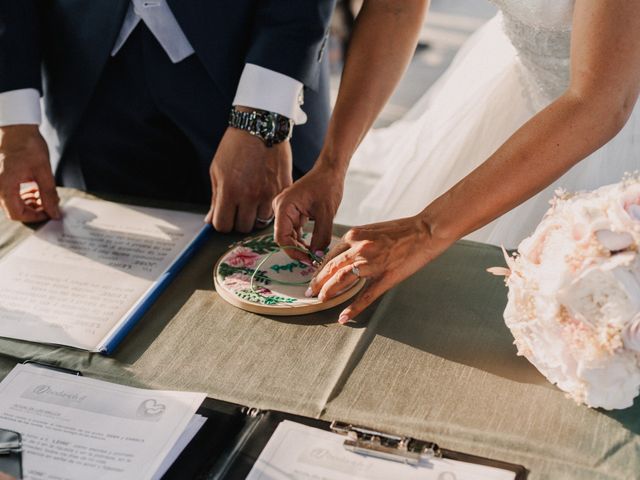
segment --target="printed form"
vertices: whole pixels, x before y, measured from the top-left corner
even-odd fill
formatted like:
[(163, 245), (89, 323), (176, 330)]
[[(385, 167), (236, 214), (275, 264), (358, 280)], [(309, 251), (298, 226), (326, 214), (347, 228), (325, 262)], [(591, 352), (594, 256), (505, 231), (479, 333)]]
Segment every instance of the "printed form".
[(123, 322), (137, 309), (148, 293), (172, 264), (188, 247), (203, 228), (202, 216), (197, 214), (124, 205), (104, 201), (73, 198), (63, 206), (63, 221), (50, 221), (33, 235), (19, 245), (0, 261), (0, 336), (45, 343), (65, 345), (98, 352)]
[(202, 393), (159, 391), (133, 388), (59, 372), (31, 365), (17, 365), (0, 384), (0, 428), (21, 432), (23, 443), (22, 455), (24, 479), (55, 480), (97, 479), (140, 480), (160, 478), (205, 422), (205, 418), (194, 414), (206, 396)]

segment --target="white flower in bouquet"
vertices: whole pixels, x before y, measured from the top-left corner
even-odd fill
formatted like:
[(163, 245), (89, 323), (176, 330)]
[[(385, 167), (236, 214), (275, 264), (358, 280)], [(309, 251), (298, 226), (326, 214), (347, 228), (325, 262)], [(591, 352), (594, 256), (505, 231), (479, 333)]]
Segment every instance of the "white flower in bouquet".
[(594, 191), (572, 195), (558, 191), (549, 210), (533, 234), (521, 243), (514, 258), (506, 256), (509, 269), (490, 269), (495, 273), (505, 273), (509, 293), (504, 318), (514, 337), (519, 354), (524, 356), (551, 381), (577, 401), (592, 407), (615, 409), (630, 407), (640, 391), (640, 257), (638, 252), (640, 244), (640, 179), (633, 177)]

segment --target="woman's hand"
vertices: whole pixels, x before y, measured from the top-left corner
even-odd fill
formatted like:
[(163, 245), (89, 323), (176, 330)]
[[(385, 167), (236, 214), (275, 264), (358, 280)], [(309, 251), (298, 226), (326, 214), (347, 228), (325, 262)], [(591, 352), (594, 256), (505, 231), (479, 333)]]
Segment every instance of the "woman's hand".
[[(276, 197), (274, 201), (275, 223), (275, 241), (281, 246), (296, 246), (304, 249), (308, 248), (317, 255), (323, 256), (325, 248), (331, 243), (333, 220), (342, 199), (345, 171), (341, 168), (333, 168), (319, 164), (303, 177)], [(301, 237), (302, 229), (309, 219), (314, 220), (315, 224), (310, 246), (305, 245)], [(292, 249), (284, 249), (286, 253), (293, 258), (302, 261), (309, 260), (308, 256), (300, 251)]]
[(334, 297), (352, 285), (360, 278), (366, 278), (368, 282), (355, 301), (340, 314), (338, 322), (344, 324), (352, 320), (385, 292), (420, 269), (445, 249), (444, 245), (437, 248), (433, 244), (430, 228), (421, 215), (354, 228), (348, 231), (340, 243), (328, 253), (323, 267), (312, 281), (307, 296), (317, 296), (323, 301)]
[[(294, 185), (276, 198), (274, 205), (276, 219), (275, 238), (280, 245), (306, 248), (301, 241), (299, 231), (308, 218), (314, 218), (316, 223), (310, 247), (314, 254), (330, 243), (333, 219), (341, 199), (345, 173), (352, 155), (372, 125), (401, 78), (413, 56), (428, 6), (428, 0), (365, 1), (356, 19), (341, 79), (340, 88), (321, 153), (314, 169)], [(285, 249), (289, 255), (299, 260), (308, 260), (308, 256), (293, 249)]]

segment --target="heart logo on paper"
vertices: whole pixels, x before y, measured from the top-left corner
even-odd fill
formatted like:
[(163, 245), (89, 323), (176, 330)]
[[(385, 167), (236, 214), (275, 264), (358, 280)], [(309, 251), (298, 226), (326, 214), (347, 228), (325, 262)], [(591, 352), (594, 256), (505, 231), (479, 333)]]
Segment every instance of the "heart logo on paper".
[(159, 403), (153, 399), (149, 399), (142, 402), (137, 411), (138, 415), (143, 417), (150, 418), (156, 418), (161, 416), (165, 411), (167, 407), (163, 404)]
[(439, 474), (438, 479), (439, 480), (457, 480), (457, 476), (452, 472), (443, 472)]

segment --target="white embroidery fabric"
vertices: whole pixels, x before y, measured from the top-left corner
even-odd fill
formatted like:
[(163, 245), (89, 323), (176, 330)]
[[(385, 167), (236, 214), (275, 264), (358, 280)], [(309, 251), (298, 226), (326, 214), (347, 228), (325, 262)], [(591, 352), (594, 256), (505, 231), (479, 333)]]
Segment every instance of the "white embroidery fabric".
[[(387, 128), (372, 131), (365, 139), (352, 160), (345, 187), (345, 196), (336, 221), (345, 224), (362, 224), (415, 214), (483, 162), (522, 125), (561, 94), (568, 85), (573, 0), (493, 0), (501, 11), (474, 34), (461, 49), (445, 74), (430, 88), (405, 117)], [(555, 190), (560, 186), (570, 191), (589, 190), (620, 181), (625, 172), (637, 170), (640, 156), (640, 121), (637, 107), (624, 129), (609, 143), (573, 168), (551, 186), (523, 204), (470, 236), (474, 240), (513, 247), (532, 232), (541, 219)], [(501, 188), (498, 179), (495, 188)]]

